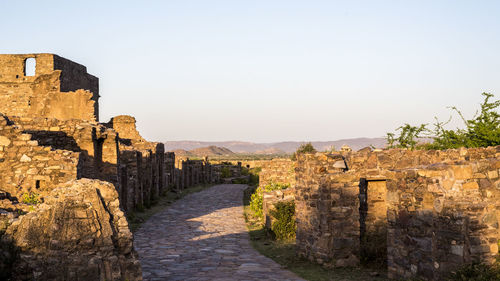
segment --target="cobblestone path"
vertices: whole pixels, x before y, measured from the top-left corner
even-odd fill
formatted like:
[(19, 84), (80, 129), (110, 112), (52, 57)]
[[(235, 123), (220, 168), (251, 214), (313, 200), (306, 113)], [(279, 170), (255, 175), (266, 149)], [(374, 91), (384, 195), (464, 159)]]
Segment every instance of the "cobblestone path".
[(251, 247), (243, 215), (242, 196), (245, 185), (226, 184), (215, 186), (200, 192), (189, 195), (175, 202), (169, 207), (150, 218), (135, 234), (134, 244), (139, 255), (142, 266), (144, 280), (302, 280), (270, 259), (261, 255)]

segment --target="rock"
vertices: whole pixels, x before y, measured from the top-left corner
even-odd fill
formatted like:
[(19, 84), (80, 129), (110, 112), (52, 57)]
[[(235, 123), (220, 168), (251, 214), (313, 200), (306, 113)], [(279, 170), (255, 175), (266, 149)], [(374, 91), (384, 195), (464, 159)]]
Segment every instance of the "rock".
[(4, 136), (0, 136), (0, 146), (9, 146), (11, 142), (8, 138)]
[(340, 161), (336, 161), (333, 165), (334, 168), (345, 169), (347, 168), (345, 162), (346, 161), (341, 160)]
[(123, 213), (114, 202), (118, 200), (118, 195), (113, 184), (97, 180), (83, 179), (71, 181), (58, 186), (45, 197), (45, 203), (40, 205), (33, 211), (21, 217), (8, 227), (3, 237), (3, 246), (10, 245), (16, 249), (18, 253), (11, 269), (15, 280), (142, 280), (141, 267), (132, 244), (133, 240)]
[(32, 159), (25, 154), (24, 153), (21, 157), (20, 161), (23, 162), (31, 162)]

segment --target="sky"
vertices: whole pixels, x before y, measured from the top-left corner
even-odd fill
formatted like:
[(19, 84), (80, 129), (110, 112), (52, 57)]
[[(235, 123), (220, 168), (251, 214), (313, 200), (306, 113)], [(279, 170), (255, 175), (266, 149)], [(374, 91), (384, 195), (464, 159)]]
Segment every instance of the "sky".
[[(87, 66), (88, 72), (100, 78), (100, 121), (106, 122), (113, 116), (124, 114), (136, 116), (139, 131), (147, 139), (154, 141), (190, 140), (211, 141), (235, 140), (261, 142), (290, 141), (323, 141), (357, 137), (381, 137), (404, 123), (432, 123), (435, 115), (443, 121), (452, 114), (448, 106), (458, 106), (466, 117), (471, 117), (481, 101), (481, 92), (491, 92), (500, 98), (500, 1), (347, 1), (241, 0), (111, 1), (0, 0), (0, 53), (54, 53)], [(458, 121), (454, 121), (450, 128), (458, 126)]]

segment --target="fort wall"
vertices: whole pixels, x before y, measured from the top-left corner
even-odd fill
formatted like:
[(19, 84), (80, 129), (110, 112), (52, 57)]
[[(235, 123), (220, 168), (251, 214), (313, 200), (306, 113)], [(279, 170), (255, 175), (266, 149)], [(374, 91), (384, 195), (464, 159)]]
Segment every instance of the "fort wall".
[[(354, 266), (358, 264), (371, 240), (377, 237), (388, 237), (386, 245), (380, 244), (387, 251), (389, 274), (390, 278), (404, 278), (417, 277), (429, 280), (438, 280), (453, 269), (473, 261), (489, 263), (498, 253), (498, 228), (495, 198), (497, 193), (493, 190), (498, 183), (498, 166), (500, 147), (461, 149), (442, 151), (424, 151), (390, 150), (372, 152), (368, 149), (354, 153), (324, 154), (299, 154), (297, 163), (295, 196), (297, 232), (296, 236), (298, 253), (316, 262), (336, 266)], [(466, 222), (472, 222), (467, 228), (459, 230)], [(438, 209), (433, 210), (435, 203)]]

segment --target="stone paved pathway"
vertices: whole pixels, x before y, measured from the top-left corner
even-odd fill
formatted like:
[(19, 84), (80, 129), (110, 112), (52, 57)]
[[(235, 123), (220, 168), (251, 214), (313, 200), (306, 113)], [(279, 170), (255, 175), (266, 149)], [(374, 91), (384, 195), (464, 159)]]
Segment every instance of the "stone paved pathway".
[(182, 199), (175, 202), (168, 208), (150, 218), (135, 234), (134, 246), (139, 255), (142, 266), (144, 280), (303, 280), (292, 273), (283, 269), (276, 263), (270, 259), (261, 255), (251, 247), (243, 215), (242, 196), (245, 185), (226, 184), (215, 186), (200, 192), (189, 195)]

